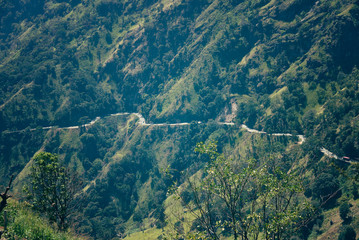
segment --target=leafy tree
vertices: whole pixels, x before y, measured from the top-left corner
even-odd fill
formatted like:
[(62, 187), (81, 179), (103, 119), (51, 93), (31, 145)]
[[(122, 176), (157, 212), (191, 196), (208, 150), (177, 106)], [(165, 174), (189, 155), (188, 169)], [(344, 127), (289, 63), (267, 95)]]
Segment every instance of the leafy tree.
[(338, 180), (330, 173), (323, 173), (316, 177), (314, 182), (312, 185), (312, 189), (313, 197), (317, 199), (320, 199), (324, 205), (323, 206), (328, 208), (333, 207), (337, 198), (340, 196), (341, 192)]
[(355, 240), (356, 238), (356, 233), (352, 226), (348, 225), (345, 225), (341, 230), (341, 231), (339, 235), (338, 240)]
[(342, 204), (341, 204), (339, 208), (339, 211), (341, 219), (345, 222), (349, 221), (350, 219), (350, 215), (349, 217), (350, 211), (350, 205), (346, 202)]
[(306, 209), (310, 209), (308, 204), (304, 200), (302, 204), (294, 203), (295, 196), (302, 192), (303, 190), (298, 177), (294, 172), (290, 173), (286, 173), (275, 167), (271, 168), (265, 164), (259, 164), (258, 161), (252, 160), (242, 166), (218, 153), (216, 143), (211, 142), (207, 144), (199, 143), (196, 149), (198, 153), (209, 155), (210, 160), (202, 176), (203, 181), (190, 179), (187, 180), (189, 188), (191, 192), (192, 200), (188, 203), (188, 199), (183, 199), (180, 188), (174, 187), (173, 191), (194, 216), (198, 225), (204, 230), (202, 234), (206, 235), (205, 239), (221, 239), (226, 232), (231, 231), (233, 235), (234, 239), (259, 239), (260, 235), (267, 239), (284, 239), (286, 236), (286, 227), (292, 226), (301, 219), (300, 214)]
[(35, 209), (46, 214), (51, 222), (56, 222), (61, 230), (66, 229), (68, 225), (67, 220), (69, 215), (75, 206), (75, 196), (81, 185), (81, 183), (76, 174), (70, 174), (70, 171), (66, 168), (61, 166), (57, 156), (47, 152), (43, 152), (36, 155), (33, 160), (33, 164), (31, 168), (31, 175), (30, 173), (31, 181), (30, 186), (25, 186), (25, 190), (28, 194), (29, 199), (32, 203)]

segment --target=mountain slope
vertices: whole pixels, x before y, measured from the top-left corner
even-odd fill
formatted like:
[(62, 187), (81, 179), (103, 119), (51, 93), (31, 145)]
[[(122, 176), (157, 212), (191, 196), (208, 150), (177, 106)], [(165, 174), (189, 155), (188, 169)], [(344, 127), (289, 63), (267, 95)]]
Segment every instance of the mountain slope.
[[(319, 147), (325, 147), (339, 156), (347, 156), (354, 160), (359, 158), (359, 105), (358, 67), (359, 63), (359, 10), (358, 1), (268, 0), (245, 1), (227, 0), (157, 0), (146, 1), (110, 0), (62, 1), (58, 0), (6, 1), (0, 2), (0, 128), (1, 134), (0, 143), (1, 183), (6, 183), (7, 175), (18, 174), (17, 189), (26, 181), (26, 174), (32, 156), (41, 149), (59, 154), (63, 162), (83, 175), (86, 183), (85, 191), (91, 196), (78, 217), (79, 230), (96, 238), (113, 238), (119, 233), (130, 233), (144, 227), (141, 221), (148, 218), (148, 226), (156, 224), (160, 227), (164, 220), (166, 192), (170, 184), (160, 172), (168, 166), (193, 173), (202, 168), (205, 160), (198, 161), (192, 150), (197, 142), (215, 138), (227, 152), (233, 151), (233, 157), (248, 156), (261, 148), (259, 141), (267, 142), (272, 148), (277, 142), (281, 146), (273, 152), (301, 152), (291, 163), (308, 162), (308, 168), (324, 163)], [(149, 123), (191, 123), (183, 126), (142, 126), (134, 115), (104, 117), (92, 126), (67, 129), (56, 128), (87, 124), (98, 116), (102, 117), (119, 112), (141, 113)], [(240, 123), (270, 133), (304, 134), (308, 140), (300, 146), (295, 144), (296, 138), (253, 136), (254, 140), (241, 130)], [(233, 115), (234, 126), (219, 125), (229, 113)]]

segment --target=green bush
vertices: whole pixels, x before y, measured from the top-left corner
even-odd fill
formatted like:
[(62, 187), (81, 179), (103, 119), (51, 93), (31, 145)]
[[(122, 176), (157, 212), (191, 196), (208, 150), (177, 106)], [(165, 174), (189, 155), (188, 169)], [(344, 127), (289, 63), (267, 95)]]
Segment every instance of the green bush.
[(31, 210), (29, 204), (19, 203), (11, 200), (7, 208), (9, 218), (8, 229), (5, 234), (5, 238), (10, 240), (15, 239), (48, 240), (58, 240), (77, 239), (81, 239), (81, 237), (75, 237), (68, 233), (59, 232), (55, 231), (48, 221), (38, 215)]
[(338, 240), (355, 240), (356, 238), (356, 233), (352, 226), (346, 225), (341, 229), (341, 231), (339, 235)]
[(348, 222), (350, 219), (350, 215), (349, 217), (350, 211), (350, 205), (346, 202), (342, 204), (341, 203), (339, 210), (340, 215), (341, 219), (345, 222)]

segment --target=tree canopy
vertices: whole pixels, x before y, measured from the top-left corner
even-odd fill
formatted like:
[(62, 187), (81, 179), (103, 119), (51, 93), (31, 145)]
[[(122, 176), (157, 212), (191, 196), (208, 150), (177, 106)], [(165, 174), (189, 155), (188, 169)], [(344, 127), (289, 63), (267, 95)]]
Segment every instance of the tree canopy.
[(298, 200), (304, 189), (301, 183), (300, 176), (295, 171), (287, 172), (271, 164), (271, 159), (264, 163), (251, 159), (242, 164), (217, 152), (217, 146), (214, 141), (207, 144), (199, 143), (196, 149), (197, 153), (208, 155), (210, 159), (200, 178), (189, 178), (184, 185), (187, 185), (187, 194), (183, 194), (182, 188), (174, 187), (173, 191), (195, 218), (197, 224), (202, 228), (195, 228), (194, 232), (199, 231), (207, 239), (222, 239), (229, 230), (235, 239), (285, 239), (298, 229), (299, 224), (304, 218), (300, 215), (305, 211), (312, 211), (311, 205), (303, 199), (300, 204)]
[(28, 194), (28, 198), (32, 203), (35, 209), (46, 214), (51, 222), (55, 222), (61, 230), (67, 229), (68, 224), (67, 219), (74, 206), (75, 195), (79, 189), (81, 183), (75, 174), (71, 174), (67, 168), (61, 166), (57, 156), (47, 152), (41, 152), (34, 157), (30, 175), (31, 179), (30, 185), (25, 187), (25, 190)]

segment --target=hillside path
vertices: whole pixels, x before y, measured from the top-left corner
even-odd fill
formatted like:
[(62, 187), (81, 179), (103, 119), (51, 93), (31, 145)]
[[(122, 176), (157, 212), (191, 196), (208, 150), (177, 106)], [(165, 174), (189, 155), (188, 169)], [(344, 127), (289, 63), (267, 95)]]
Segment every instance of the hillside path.
[[(93, 120), (86, 124), (74, 126), (62, 127), (50, 126), (38, 128), (34, 128), (27, 130), (27, 129), (12, 131), (5, 131), (5, 133), (16, 133), (28, 131), (44, 130), (57, 129), (69, 130), (74, 129), (86, 128), (90, 127), (103, 118), (111, 117), (115, 116), (134, 115), (138, 118), (138, 125), (143, 126), (184, 126), (192, 124), (187, 122), (177, 123), (147, 123), (143, 115), (139, 113), (134, 113), (122, 112), (120, 113), (116, 113), (112, 114), (102, 117), (97, 117)], [(298, 138), (298, 144), (303, 144), (307, 138), (303, 135), (297, 135), (289, 133), (269, 133), (259, 130), (249, 128), (246, 124), (241, 124), (240, 127), (246, 131), (251, 133), (260, 134), (264, 134), (274, 136), (287, 136), (289, 137), (294, 136)], [(331, 152), (323, 147), (321, 147), (320, 150), (323, 154), (330, 158), (332, 158), (349, 163), (352, 163), (352, 161), (345, 160), (341, 157), (339, 157), (335, 154)], [(235, 123), (231, 122), (215, 122), (220, 125), (235, 126)], [(194, 124), (206, 124), (199, 121), (195, 121)], [(20, 92), (23, 88), (16, 93), (13, 97)]]
[(18, 95), (26, 88), (28, 88), (32, 86), (33, 84), (33, 82), (31, 82), (25, 85), (21, 88), (13, 95), (1, 105), (0, 106), (0, 111), (3, 110), (4, 107), (10, 102)]

